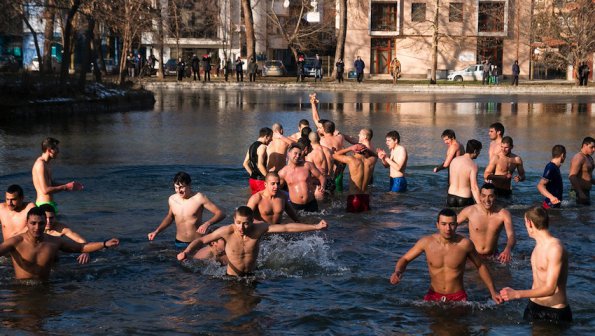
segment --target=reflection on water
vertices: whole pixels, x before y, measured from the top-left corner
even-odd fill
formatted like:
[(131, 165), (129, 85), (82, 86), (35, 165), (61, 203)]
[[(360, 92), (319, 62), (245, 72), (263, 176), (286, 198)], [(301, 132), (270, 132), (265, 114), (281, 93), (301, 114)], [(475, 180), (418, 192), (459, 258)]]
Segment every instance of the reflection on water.
[[(303, 216), (310, 224), (326, 218), (330, 226), (326, 232), (267, 237), (263, 242), (255, 281), (237, 281), (224, 278), (225, 269), (213, 263), (193, 262), (181, 265), (175, 259), (173, 226), (149, 243), (145, 235), (156, 227), (167, 212), (167, 198), (173, 191), (170, 180), (177, 171), (186, 170), (192, 177), (194, 190), (204, 192), (229, 215), (249, 197), (245, 172), (241, 166), (245, 152), (261, 127), (281, 121), (287, 135), (295, 132), (299, 119), (310, 118), (308, 92), (248, 91), (159, 91), (154, 111), (102, 114), (49, 114), (33, 118), (18, 116), (0, 122), (0, 185), (21, 184), (28, 200), (34, 195), (29, 171), (45, 135), (60, 139), (62, 147), (59, 159), (53, 164), (55, 180), (77, 179), (86, 185), (85, 192), (57, 194), (61, 219), (92, 241), (117, 236), (122, 238), (121, 248), (95, 253), (91, 265), (79, 266), (72, 257), (62, 256), (49, 287), (35, 288), (13, 286), (11, 261), (0, 257), (0, 333), (79, 333), (83, 330), (129, 334), (158, 335), (172, 333), (245, 334), (427, 334), (450, 335), (504, 334), (557, 334), (521, 321), (524, 300), (494, 307), (474, 268), (469, 268), (464, 278), (471, 302), (468, 306), (444, 308), (420, 302), (429, 285), (427, 266), (422, 256), (410, 265), (401, 285), (391, 287), (387, 281), (396, 261), (422, 235), (433, 233), (435, 215), (444, 205), (447, 175), (433, 173), (431, 169), (443, 159), (445, 149), (439, 135), (446, 128), (454, 129), (459, 140), (478, 139), (488, 148), (487, 126), (496, 121), (502, 122), (515, 142), (514, 152), (523, 157), (528, 180), (514, 185), (514, 205), (509, 207), (518, 236), (511, 265), (489, 264), (497, 287), (527, 288), (531, 285), (530, 254), (535, 242), (528, 238), (523, 223), (523, 209), (542, 200), (535, 188), (554, 144), (564, 144), (570, 153), (578, 151), (582, 137), (593, 134), (594, 98), (585, 96), (501, 96), (385, 94), (365, 92), (319, 92), (321, 117), (333, 119), (343, 133), (356, 135), (361, 127), (371, 127), (375, 131), (374, 146), (384, 147), (384, 134), (393, 129), (398, 130), (410, 156), (408, 171), (409, 193), (396, 195), (388, 192), (388, 172), (380, 166), (375, 170), (371, 212), (364, 214), (345, 214), (345, 195), (338, 195), (324, 204), (320, 213)], [(579, 208), (566, 201), (562, 210), (552, 211), (552, 231), (565, 242), (571, 259), (568, 293), (576, 320), (569, 332), (582, 335), (595, 328), (592, 242), (595, 217), (591, 208)], [(487, 149), (477, 158), (481, 171), (487, 163)], [(562, 167), (562, 176), (568, 176), (567, 162)]]

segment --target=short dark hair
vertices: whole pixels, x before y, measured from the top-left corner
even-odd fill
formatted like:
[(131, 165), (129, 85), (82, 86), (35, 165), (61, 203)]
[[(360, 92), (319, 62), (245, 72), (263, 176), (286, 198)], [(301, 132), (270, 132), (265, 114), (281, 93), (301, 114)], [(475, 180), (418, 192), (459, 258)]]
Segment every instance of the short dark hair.
[(259, 137), (271, 137), (273, 134), (273, 130), (268, 127), (264, 127), (260, 129), (259, 133)]
[(441, 137), (447, 137), (451, 139), (456, 139), (456, 137), (455, 132), (451, 129), (447, 129), (443, 131)]
[(456, 222), (457, 215), (455, 211), (453, 209), (449, 208), (443, 208), (438, 214), (437, 218), (437, 222), (439, 222), (439, 217), (441, 216), (450, 217), (454, 217)]
[(335, 132), (335, 125), (333, 121), (328, 120), (323, 123), (323, 128), (325, 133), (332, 134)]
[(552, 158), (558, 158), (566, 154), (566, 148), (562, 145), (554, 145), (552, 149)]
[(476, 153), (474, 152), (479, 151), (482, 149), (482, 145), (481, 142), (475, 139), (470, 139), (472, 140), (468, 140), (466, 146), (466, 153), (471, 154)]
[(513, 140), (510, 136), (506, 136), (502, 138), (502, 142), (503, 144), (507, 144), (511, 146), (512, 147), (514, 147)]
[(50, 204), (46, 203), (39, 206), (39, 207), (42, 211), (47, 212), (53, 213), (55, 214), (56, 212), (54, 206), (53, 206)]
[(60, 143), (59, 140), (56, 139), (51, 137), (48, 137), (42, 141), (41, 146), (42, 152), (45, 152), (50, 149), (56, 149), (59, 143)]
[(502, 123), (498, 122), (495, 122), (489, 126), (489, 128), (493, 128), (495, 131), (500, 133), (502, 137), (503, 135), (504, 137), (505, 129)]
[(309, 121), (306, 119), (301, 119), (298, 124), (298, 125), (303, 126), (309, 126)]
[(254, 214), (253, 210), (250, 207), (246, 206), (241, 206), (237, 208), (234, 213), (234, 217), (241, 216), (247, 217), (251, 219), (253, 219)]
[(274, 177), (279, 178), (279, 177), (278, 173), (274, 172), (275, 171), (271, 171), (267, 173), (265, 177), (265, 181), (268, 180), (269, 177)]
[(299, 143), (294, 143), (289, 146), (288, 151), (288, 152), (295, 148), (301, 149), (300, 150), (301, 152), (304, 148), (303, 145), (298, 142)]
[(13, 194), (15, 194), (16, 193), (19, 198), (23, 198), (24, 197), (24, 193), (22, 187), (18, 185), (14, 184), (12, 185), (11, 185), (7, 188), (6, 193)]
[(485, 183), (481, 186), (480, 190), (482, 189), (491, 190), (495, 190), (495, 185), (491, 183)]
[(400, 142), (400, 135), (397, 130), (392, 130), (394, 131), (391, 131), (386, 134), (386, 138), (390, 138), (397, 141), (399, 144)]
[(309, 134), (313, 131), (312, 130), (309, 126), (305, 126), (307, 127), (302, 128), (301, 133), (300, 131), (301, 138), (308, 138)]
[(30, 209), (27, 214), (26, 218), (27, 222), (31, 216), (40, 216), (46, 218), (45, 211), (44, 211), (39, 207), (34, 207)]
[(190, 175), (185, 172), (181, 171), (174, 176), (173, 181), (174, 184), (179, 184), (190, 185), (191, 183), (191, 179)]
[(592, 137), (588, 136), (584, 138), (581, 146), (588, 145), (592, 143), (595, 143), (595, 139)]
[(525, 217), (532, 222), (535, 227), (539, 230), (548, 229), (549, 225), (549, 216), (547, 211), (540, 206), (535, 206), (528, 209), (525, 213)]

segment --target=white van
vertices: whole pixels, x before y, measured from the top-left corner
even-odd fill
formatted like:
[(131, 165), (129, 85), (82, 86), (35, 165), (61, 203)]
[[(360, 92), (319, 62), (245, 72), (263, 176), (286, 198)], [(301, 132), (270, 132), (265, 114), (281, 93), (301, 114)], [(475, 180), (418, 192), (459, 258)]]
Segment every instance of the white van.
[(462, 70), (454, 71), (448, 75), (447, 79), (450, 81), (477, 81), (482, 80), (483, 74), (483, 70), (484, 64), (476, 64), (468, 67)]

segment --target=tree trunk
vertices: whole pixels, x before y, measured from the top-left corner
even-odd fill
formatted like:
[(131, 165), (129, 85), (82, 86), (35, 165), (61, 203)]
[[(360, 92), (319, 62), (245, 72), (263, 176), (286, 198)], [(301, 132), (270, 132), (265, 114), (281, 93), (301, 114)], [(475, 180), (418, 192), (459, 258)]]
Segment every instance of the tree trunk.
[(43, 60), (43, 64), (44, 66), (42, 70), (40, 62), (40, 71), (43, 71), (45, 73), (49, 73), (53, 72), (52, 64), (51, 49), (52, 44), (54, 35), (54, 23), (55, 5), (53, 0), (46, 0), (45, 5), (45, 9), (43, 15), (45, 25), (44, 28), (44, 37)]
[(246, 39), (247, 53), (247, 57), (248, 63), (251, 58), (255, 56), (255, 41), (254, 24), (252, 10), (250, 0), (241, 0), (244, 17), (245, 33)]
[(437, 72), (438, 45), (440, 36), (439, 35), (439, 12), (440, 0), (435, 0), (435, 12), (433, 25), (432, 48), (432, 54), (431, 73), (430, 84), (436, 84), (437, 76), (436, 72)]
[(99, 83), (102, 82), (102, 68), (105, 72), (105, 63), (102, 56), (101, 47), (101, 39), (94, 36), (94, 32), (92, 32), (93, 38), (91, 41), (91, 58), (94, 62), (93, 72), (95, 79), (95, 81)]
[(41, 71), (43, 67), (43, 62), (38, 40), (37, 35), (37, 34), (34, 29), (31, 25), (28, 19), (28, 12), (23, 11), (22, 14), (23, 20), (26, 25), (29, 29), (33, 37), (34, 43), (38, 60), (39, 71)]
[(81, 4), (81, 0), (74, 0), (70, 8), (66, 19), (65, 28), (63, 32), (63, 37), (64, 41), (63, 46), (63, 56), (61, 65), (60, 70), (60, 85), (65, 85), (68, 74), (70, 63), (71, 47), (71, 43), (73, 32), (73, 20), (76, 13)]
[(95, 20), (91, 16), (87, 16), (87, 28), (84, 35), (85, 39), (82, 51), (81, 66), (78, 83), (78, 87), (81, 92), (84, 91), (86, 84), (86, 76), (90, 69), (89, 68), (92, 60), (94, 64), (94, 69), (97, 69), (96, 59), (91, 60), (91, 47), (93, 39), (93, 32), (95, 24)]
[[(335, 55), (335, 63), (339, 60), (344, 58), (344, 51), (346, 35), (347, 25), (347, 6), (348, 0), (339, 0), (339, 27), (337, 37), (337, 41)], [(332, 78), (336, 78), (336, 67), (333, 66)]]

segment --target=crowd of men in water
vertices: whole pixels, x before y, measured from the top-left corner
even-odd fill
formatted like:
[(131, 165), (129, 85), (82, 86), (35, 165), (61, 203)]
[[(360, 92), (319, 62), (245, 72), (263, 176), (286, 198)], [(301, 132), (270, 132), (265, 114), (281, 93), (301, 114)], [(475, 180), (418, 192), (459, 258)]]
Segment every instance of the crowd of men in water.
[[(300, 214), (319, 211), (318, 202), (343, 189), (344, 171), (349, 170), (349, 185), (346, 202), (346, 212), (357, 213), (370, 210), (370, 186), (375, 166), (378, 161), (389, 170), (390, 183), (387, 190), (398, 193), (407, 192), (406, 172), (408, 155), (397, 131), (389, 131), (385, 137), (387, 150), (375, 149), (371, 142), (373, 134), (372, 129), (362, 128), (356, 138), (337, 131), (334, 121), (319, 118), (317, 94), (310, 94), (313, 128), (307, 119), (300, 120), (296, 134), (285, 137), (283, 127), (279, 123), (261, 129), (257, 139), (248, 148), (243, 165), (249, 176), (249, 184), (252, 194), (245, 206), (238, 207), (233, 213), (233, 223), (211, 230), (211, 226), (226, 218), (224, 211), (204, 194), (192, 190), (190, 174), (178, 172), (173, 179), (174, 193), (168, 200), (168, 212), (156, 229), (147, 235), (150, 241), (174, 222), (176, 226), (175, 247), (182, 250), (177, 256), (178, 260), (193, 259), (214, 259), (227, 267), (227, 276), (254, 276), (261, 238), (266, 234), (315, 231), (328, 228), (327, 221), (321, 220), (315, 225), (300, 223)], [(564, 245), (549, 232), (548, 209), (561, 207), (563, 196), (563, 184), (560, 169), (566, 158), (566, 148), (561, 145), (552, 146), (552, 160), (546, 166), (537, 188), (544, 197), (543, 204), (527, 209), (524, 219), (527, 232), (536, 242), (531, 258), (534, 285), (528, 290), (503, 289), (497, 292), (485, 261), (510, 262), (516, 241), (511, 215), (496, 199), (512, 197), (512, 182), (522, 182), (526, 178), (521, 157), (513, 153), (513, 139), (504, 135), (504, 126), (497, 122), (489, 126), (489, 162), (483, 174), (485, 182), (480, 188), (477, 183), (478, 167), (474, 160), (480, 155), (482, 143), (472, 138), (465, 146), (457, 140), (454, 130), (445, 130), (441, 135), (447, 148), (444, 160), (434, 171), (448, 170), (447, 207), (437, 214), (436, 233), (421, 237), (414, 246), (397, 261), (389, 283), (399, 284), (409, 263), (424, 252), (428, 263), (431, 287), (423, 299), (427, 301), (467, 301), (462, 278), (467, 260), (472, 262), (496, 303), (521, 298), (530, 298), (524, 319), (568, 322), (573, 319), (566, 295), (568, 259)], [(0, 219), (4, 241), (0, 246), (0, 256), (11, 254), (16, 279), (47, 281), (58, 251), (82, 254), (77, 258), (80, 263), (88, 262), (90, 252), (119, 245), (119, 240), (114, 238), (99, 242), (89, 242), (66, 225), (56, 220), (57, 206), (53, 196), (58, 192), (84, 190), (83, 185), (74, 181), (59, 185), (52, 180), (51, 163), (59, 154), (59, 140), (47, 137), (41, 144), (42, 153), (32, 167), (32, 181), (37, 194), (35, 203), (25, 203), (23, 189), (17, 185), (8, 186), (5, 202), (0, 205)], [(590, 194), (593, 178), (595, 139), (586, 137), (571, 161), (569, 176), (572, 196), (579, 205), (590, 206)], [(498, 239), (503, 228), (508, 238), (502, 253), (498, 251)], [(469, 238), (456, 233), (458, 225), (468, 222)], [(284, 212), (294, 223), (282, 224)], [(213, 215), (203, 221), (203, 213), (205, 209)], [(452, 208), (460, 208), (458, 215)]]

